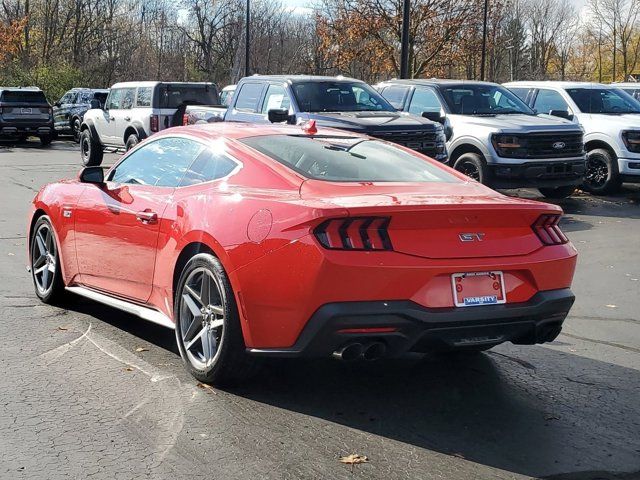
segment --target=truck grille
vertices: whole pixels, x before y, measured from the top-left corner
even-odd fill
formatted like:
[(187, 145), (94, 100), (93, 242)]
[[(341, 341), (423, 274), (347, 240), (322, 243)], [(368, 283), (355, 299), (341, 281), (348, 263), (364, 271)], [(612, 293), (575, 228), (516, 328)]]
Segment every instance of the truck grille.
[(387, 141), (399, 144), (417, 151), (430, 157), (435, 158), (442, 155), (445, 151), (443, 144), (438, 145), (436, 141), (436, 132), (414, 131), (406, 132), (372, 132), (371, 136)]
[(523, 135), (521, 138), (526, 141), (526, 158), (540, 159), (549, 158), (557, 158), (576, 157), (584, 155), (583, 133), (554, 134), (535, 134)]

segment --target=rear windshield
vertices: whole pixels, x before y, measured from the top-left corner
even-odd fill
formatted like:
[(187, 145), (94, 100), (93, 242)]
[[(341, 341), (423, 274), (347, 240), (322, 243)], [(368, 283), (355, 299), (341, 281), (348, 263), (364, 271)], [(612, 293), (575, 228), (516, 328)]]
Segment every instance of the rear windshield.
[(619, 89), (609, 88), (567, 88), (566, 90), (578, 107), (582, 113), (611, 114), (636, 113), (640, 113), (640, 103), (627, 93)]
[(47, 103), (44, 93), (40, 91), (4, 91), (1, 96), (0, 101), (8, 103), (23, 103), (38, 104)]
[(268, 135), (246, 138), (240, 141), (308, 178), (319, 180), (345, 182), (456, 182), (456, 178), (430, 162), (394, 146), (377, 140), (371, 140), (353, 137), (286, 135)]
[(160, 85), (157, 97), (154, 102), (157, 104), (157, 108), (177, 108), (181, 105), (217, 105), (219, 102), (217, 91), (215, 87), (211, 85)]
[(395, 111), (395, 108), (376, 91), (365, 83), (357, 82), (314, 81), (312, 82), (297, 82), (293, 84), (292, 88), (300, 110), (304, 112), (340, 112), (363, 111)]

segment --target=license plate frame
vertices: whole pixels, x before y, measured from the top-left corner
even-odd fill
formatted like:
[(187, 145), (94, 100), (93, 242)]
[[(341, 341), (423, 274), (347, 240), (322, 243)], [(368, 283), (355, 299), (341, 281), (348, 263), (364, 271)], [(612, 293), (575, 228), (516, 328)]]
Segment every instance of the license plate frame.
[[(453, 299), (455, 307), (469, 307), (478, 306), (497, 305), (506, 303), (506, 291), (504, 283), (504, 273), (501, 271), (484, 271), (482, 272), (473, 272), (455, 273), (451, 275), (452, 291)], [(469, 296), (464, 297), (464, 292), (465, 282), (468, 286), (467, 292), (473, 293)], [(497, 282), (498, 288), (494, 288)]]
[(32, 114), (33, 112), (32, 108), (21, 108), (21, 114)]

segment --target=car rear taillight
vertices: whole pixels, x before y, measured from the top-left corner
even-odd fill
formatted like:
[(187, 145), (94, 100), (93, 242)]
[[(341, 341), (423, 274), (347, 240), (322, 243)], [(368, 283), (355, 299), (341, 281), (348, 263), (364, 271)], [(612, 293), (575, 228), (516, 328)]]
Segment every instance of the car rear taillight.
[(183, 120), (182, 125), (188, 125), (189, 123), (189, 114), (186, 114), (186, 112), (183, 116)]
[(542, 214), (532, 226), (534, 232), (544, 245), (559, 245), (567, 243), (568, 239), (560, 229), (558, 224), (562, 215), (556, 214)]
[(385, 250), (389, 251), (393, 250), (388, 233), (388, 227), (390, 219), (386, 217), (351, 217), (347, 218), (333, 219), (325, 221), (314, 230), (314, 234), (322, 246), (328, 249), (347, 250), (361, 250), (366, 251), (381, 250)]
[(159, 120), (158, 115), (151, 115), (150, 118), (150, 128), (151, 132), (158, 132), (159, 128)]

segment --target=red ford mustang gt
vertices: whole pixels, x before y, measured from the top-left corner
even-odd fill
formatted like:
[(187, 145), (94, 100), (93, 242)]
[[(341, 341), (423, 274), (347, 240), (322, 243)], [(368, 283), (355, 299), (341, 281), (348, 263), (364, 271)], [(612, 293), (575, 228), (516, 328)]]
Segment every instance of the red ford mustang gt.
[(365, 136), (325, 128), (218, 123), (165, 130), (140, 144), (106, 172), (100, 167), (86, 167), (76, 179), (47, 185), (35, 196), (28, 230), (30, 267), (37, 295), (45, 302), (53, 302), (67, 290), (175, 329), (178, 347), (188, 369), (198, 380), (219, 383), (240, 380), (251, 371), (256, 356), (330, 356), (372, 359), (414, 351), (484, 350), (506, 341), (526, 345), (555, 339), (575, 298), (570, 289), (577, 252), (558, 227), (562, 209), (552, 205), (506, 197), (414, 151)]

